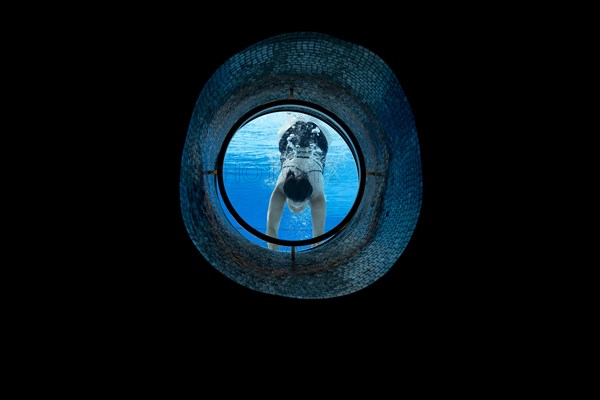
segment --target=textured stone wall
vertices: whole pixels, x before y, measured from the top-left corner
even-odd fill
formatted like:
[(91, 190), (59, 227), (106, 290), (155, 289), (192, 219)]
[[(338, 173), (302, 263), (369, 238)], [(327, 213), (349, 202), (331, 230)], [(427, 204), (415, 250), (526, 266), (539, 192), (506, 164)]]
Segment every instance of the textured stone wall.
[[(386, 273), (396, 262), (408, 243), (416, 225), (421, 205), (422, 181), (419, 145), (411, 109), (396, 77), (383, 60), (366, 48), (320, 33), (304, 32), (276, 36), (258, 43), (233, 56), (214, 73), (201, 92), (192, 116), (182, 157), (180, 183), (181, 209), (185, 225), (194, 244), (212, 266), (237, 283), (257, 291), (294, 298), (329, 298), (352, 293), (369, 285)], [(220, 206), (215, 175), (205, 175), (202, 171), (216, 169), (216, 161), (224, 139), (234, 124), (250, 110), (270, 102), (289, 99), (291, 86), (296, 98), (319, 105), (329, 110), (344, 122), (357, 139), (365, 159), (366, 171), (382, 173), (382, 176), (367, 176), (364, 195), (355, 215), (344, 230), (317, 248), (299, 252), (294, 262), (288, 253), (270, 251), (247, 240), (229, 222)]]

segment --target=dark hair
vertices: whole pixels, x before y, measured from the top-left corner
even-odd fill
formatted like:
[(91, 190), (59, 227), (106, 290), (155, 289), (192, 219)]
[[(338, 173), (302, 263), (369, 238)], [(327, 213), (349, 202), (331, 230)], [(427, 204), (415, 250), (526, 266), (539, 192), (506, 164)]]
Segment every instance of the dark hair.
[(306, 173), (303, 173), (298, 176), (296, 176), (292, 170), (287, 173), (283, 189), (287, 197), (296, 202), (300, 202), (304, 201), (309, 198), (313, 191), (312, 186), (309, 181)]

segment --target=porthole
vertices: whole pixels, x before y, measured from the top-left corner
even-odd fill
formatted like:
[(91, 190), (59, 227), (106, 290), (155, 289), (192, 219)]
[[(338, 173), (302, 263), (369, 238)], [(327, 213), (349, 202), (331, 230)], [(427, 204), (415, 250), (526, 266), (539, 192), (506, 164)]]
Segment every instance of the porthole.
[[(277, 250), (290, 252), (308, 250), (324, 243), (343, 229), (354, 214), (362, 198), (365, 176), (363, 156), (354, 136), (340, 119), (318, 106), (300, 101), (286, 101), (279, 104), (268, 104), (251, 111), (235, 124), (225, 139), (219, 157), (217, 170), (219, 198), (229, 220), (238, 231), (249, 240), (261, 246)], [(285, 181), (297, 178), (304, 175), (310, 194), (304, 202), (295, 200), (290, 196), (281, 197), (282, 202), (278, 210), (274, 200), (278, 195), (285, 195)], [(280, 222), (269, 231), (268, 223), (274, 214)], [(324, 201), (310, 201), (322, 193)], [(323, 226), (323, 232), (315, 234), (320, 222)], [(319, 205), (322, 209), (312, 210)]]
[[(280, 296), (305, 299), (329, 298), (350, 294), (371, 285), (397, 263), (415, 230), (422, 202), (422, 179), (419, 140), (409, 103), (395, 74), (381, 58), (365, 47), (316, 32), (294, 32), (275, 36), (254, 44), (234, 55), (218, 68), (203, 87), (192, 114), (181, 159), (180, 190), (181, 215), (192, 242), (209, 264), (234, 282), (256, 291)], [(285, 236), (283, 230), (276, 238), (266, 235), (266, 208), (264, 198), (242, 204), (233, 186), (236, 170), (230, 170), (234, 146), (247, 146), (249, 139), (244, 130), (269, 118), (276, 119), (284, 115), (315, 122), (325, 130), (331, 129), (346, 144), (349, 164), (354, 170), (353, 190), (345, 204), (350, 208), (344, 217), (329, 220), (330, 225), (314, 238), (308, 231), (299, 236)], [(246, 180), (266, 180), (271, 186), (273, 178), (253, 168), (239, 171)], [(277, 161), (279, 144), (275, 139), (261, 155), (268, 162)], [(332, 183), (324, 188), (330, 202), (337, 193)], [(334, 166), (333, 153), (328, 153), (324, 171)], [(279, 252), (268, 247), (268, 242), (280, 245)], [(273, 167), (273, 175), (283, 165)], [(262, 188), (266, 194), (273, 186)], [(253, 220), (252, 210), (259, 215)]]

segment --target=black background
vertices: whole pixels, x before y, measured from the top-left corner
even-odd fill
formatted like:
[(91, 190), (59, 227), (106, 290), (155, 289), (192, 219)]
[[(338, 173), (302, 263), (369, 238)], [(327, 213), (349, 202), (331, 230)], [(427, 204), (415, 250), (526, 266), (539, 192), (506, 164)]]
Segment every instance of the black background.
[[(129, 327), (149, 327), (175, 335), (216, 329), (226, 324), (235, 330), (285, 333), (344, 332), (362, 330), (385, 335), (407, 331), (417, 335), (490, 322), (489, 316), (501, 314), (511, 295), (502, 288), (508, 273), (501, 265), (502, 252), (491, 237), (502, 212), (489, 204), (507, 194), (490, 191), (490, 182), (497, 177), (494, 169), (488, 168), (498, 149), (489, 143), (500, 138), (503, 123), (492, 100), (508, 84), (489, 70), (503, 62), (495, 55), (500, 41), (488, 36), (484, 47), (474, 32), (484, 33), (484, 25), (465, 27), (411, 22), (409, 14), (369, 29), (357, 29), (357, 24), (324, 24), (317, 20), (271, 21), (210, 25), (188, 18), (113, 21), (111, 36), (100, 34), (89, 39), (89, 49), (81, 52), (84, 70), (79, 91), (95, 98), (95, 107), (81, 106), (94, 154), (100, 156), (86, 172), (85, 190), (93, 205), (83, 201), (86, 217), (80, 240), (85, 254), (78, 291), (91, 300), (93, 310)], [(188, 236), (180, 213), (179, 176), (183, 148), (191, 115), (204, 84), (223, 62), (246, 47), (274, 35), (294, 31), (319, 31), (366, 47), (382, 58), (394, 71), (412, 107), (421, 149), (423, 180), (423, 204), (416, 229), (405, 251), (388, 273), (368, 287), (350, 295), (324, 300), (305, 300), (285, 298), (253, 291), (225, 277), (205, 261)]]
[[(544, 19), (539, 10), (458, 8), (452, 4), (415, 12), (401, 3), (390, 9), (368, 4), (356, 9), (349, 4), (331, 14), (301, 3), (271, 7), (257, 3), (208, 8), (200, 4), (180, 9), (146, 5), (137, 9), (65, 9), (62, 17), (53, 18), (37, 7), (38, 30), (12, 30), (8, 43), (18, 51), (5, 64), (21, 68), (24, 75), (6, 75), (19, 89), (19, 98), (33, 102), (12, 135), (26, 141), (15, 168), (28, 166), (42, 150), (43, 162), (23, 180), (33, 194), (7, 193), (28, 208), (15, 216), (20, 225), (13, 235), (27, 242), (7, 264), (24, 276), (19, 282), (7, 279), (4, 286), (15, 289), (7, 304), (18, 318), (13, 326), (25, 344), (16, 347), (20, 365), (37, 366), (55, 382), (93, 380), (88, 389), (105, 388), (117, 370), (123, 381), (153, 390), (147, 379), (137, 385), (133, 375), (151, 376), (158, 385), (166, 370), (186, 370), (189, 364), (229, 378), (232, 371), (265, 373), (256, 382), (271, 385), (273, 368), (287, 376), (289, 363), (309, 361), (309, 367), (284, 380), (293, 390), (320, 377), (334, 382), (331, 365), (341, 360), (356, 376), (339, 383), (351, 389), (364, 382), (362, 373), (374, 371), (377, 380), (367, 382), (370, 390), (387, 379), (381, 370), (392, 371), (394, 391), (403, 390), (396, 379), (405, 376), (400, 367), (413, 372), (428, 389), (442, 381), (443, 388), (495, 380), (489, 367), (500, 373), (491, 388), (504, 388), (516, 369), (527, 380), (537, 363), (554, 357), (555, 312), (572, 311), (549, 294), (563, 294), (566, 285), (547, 283), (549, 262), (539, 256), (555, 253), (546, 242), (539, 243), (537, 221), (547, 222), (546, 199), (528, 199), (539, 186), (546, 164), (538, 164), (537, 148), (547, 133), (536, 124), (549, 118), (545, 109), (533, 111), (539, 92), (558, 102), (554, 91), (556, 81), (540, 77), (557, 58), (554, 44), (563, 39), (560, 16)], [(421, 149), (423, 176), (423, 204), (416, 230), (397, 263), (376, 283), (351, 295), (325, 300), (290, 299), (254, 292), (228, 279), (206, 263), (187, 235), (180, 212), (179, 175), (182, 152), (192, 111), (204, 84), (223, 62), (248, 46), (273, 35), (296, 31), (319, 31), (370, 48), (393, 69), (412, 107)], [(530, 329), (548, 315), (544, 329)], [(59, 363), (69, 363), (68, 376), (58, 367)], [(43, 218), (24, 220), (38, 210)], [(41, 116), (41, 127), (30, 125)], [(57, 369), (61, 379), (52, 379)]]

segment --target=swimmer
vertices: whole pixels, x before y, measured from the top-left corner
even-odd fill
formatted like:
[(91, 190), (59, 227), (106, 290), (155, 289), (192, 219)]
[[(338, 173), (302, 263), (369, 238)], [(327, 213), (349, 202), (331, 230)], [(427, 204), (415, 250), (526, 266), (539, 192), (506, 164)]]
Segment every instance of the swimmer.
[[(306, 207), (310, 205), (312, 224), (312, 237), (318, 237), (324, 233), (326, 214), (326, 205), (323, 174), (328, 147), (328, 139), (325, 133), (313, 122), (296, 121), (290, 126), (280, 132), (279, 148), (281, 165), (281, 171), (270, 198), (267, 216), (267, 235), (272, 237), (277, 238), (283, 210), (286, 203), (291, 213), (300, 214), (305, 211)], [(268, 243), (269, 249), (278, 250), (280, 245)]]

